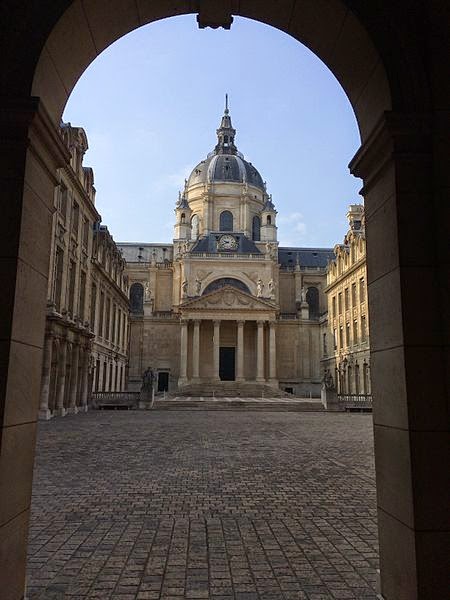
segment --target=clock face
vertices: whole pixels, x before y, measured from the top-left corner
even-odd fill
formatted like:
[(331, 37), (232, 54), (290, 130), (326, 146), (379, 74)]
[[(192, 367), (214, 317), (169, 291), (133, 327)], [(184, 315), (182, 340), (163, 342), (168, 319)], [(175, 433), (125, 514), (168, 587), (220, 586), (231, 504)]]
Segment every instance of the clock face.
[(238, 245), (238, 243), (235, 237), (231, 235), (222, 235), (219, 240), (218, 243), (218, 249), (221, 250), (233, 250), (237, 249)]

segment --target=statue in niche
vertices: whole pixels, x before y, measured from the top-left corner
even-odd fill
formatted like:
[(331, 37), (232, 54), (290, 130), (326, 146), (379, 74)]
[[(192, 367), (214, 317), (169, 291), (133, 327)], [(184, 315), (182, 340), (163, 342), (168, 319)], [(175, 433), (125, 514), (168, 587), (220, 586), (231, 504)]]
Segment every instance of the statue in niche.
[(152, 254), (151, 265), (154, 266), (156, 265), (156, 251), (155, 248), (152, 252)]
[(271, 299), (275, 299), (275, 283), (272, 278), (271, 278), (268, 284), (268, 287), (269, 295)]
[(188, 293), (188, 282), (187, 280), (183, 280), (182, 285), (182, 296), (183, 298), (187, 297)]
[(147, 280), (144, 285), (144, 300), (147, 302), (151, 301), (152, 296), (151, 287), (150, 289), (150, 284)]
[(258, 278), (257, 283), (257, 297), (262, 297), (263, 295), (264, 288), (264, 284), (260, 278)]
[(300, 295), (301, 303), (306, 303), (306, 295), (307, 291), (304, 285), (301, 289)]

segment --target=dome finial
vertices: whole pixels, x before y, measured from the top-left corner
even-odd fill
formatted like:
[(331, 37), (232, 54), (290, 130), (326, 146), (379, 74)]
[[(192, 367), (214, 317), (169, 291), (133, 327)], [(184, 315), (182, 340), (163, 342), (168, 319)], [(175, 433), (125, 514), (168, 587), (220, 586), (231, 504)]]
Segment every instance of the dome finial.
[(226, 93), (225, 96), (225, 109), (224, 113), (227, 115), (229, 114), (228, 103), (228, 93)]

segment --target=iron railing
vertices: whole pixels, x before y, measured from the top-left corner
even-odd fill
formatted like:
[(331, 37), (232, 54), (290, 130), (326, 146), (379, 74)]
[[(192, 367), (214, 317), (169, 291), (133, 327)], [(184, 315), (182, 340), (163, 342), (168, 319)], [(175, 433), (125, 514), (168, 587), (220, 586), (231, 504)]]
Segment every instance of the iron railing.
[(91, 394), (92, 404), (93, 408), (119, 408), (117, 407), (137, 408), (140, 396), (140, 392), (135, 392), (123, 391), (121, 392), (95, 392)]
[(347, 410), (357, 410), (372, 411), (372, 394), (338, 394), (339, 403), (342, 409)]

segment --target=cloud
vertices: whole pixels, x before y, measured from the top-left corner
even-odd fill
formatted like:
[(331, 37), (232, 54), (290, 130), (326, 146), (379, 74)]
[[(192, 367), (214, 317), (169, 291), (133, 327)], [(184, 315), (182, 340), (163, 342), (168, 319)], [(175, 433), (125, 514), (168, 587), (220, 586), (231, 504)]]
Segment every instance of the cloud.
[(299, 212), (295, 212), (285, 215), (283, 215), (278, 218), (279, 232), (278, 236), (281, 244), (288, 246), (296, 246), (306, 241), (307, 227), (306, 222), (305, 224), (303, 214)]

